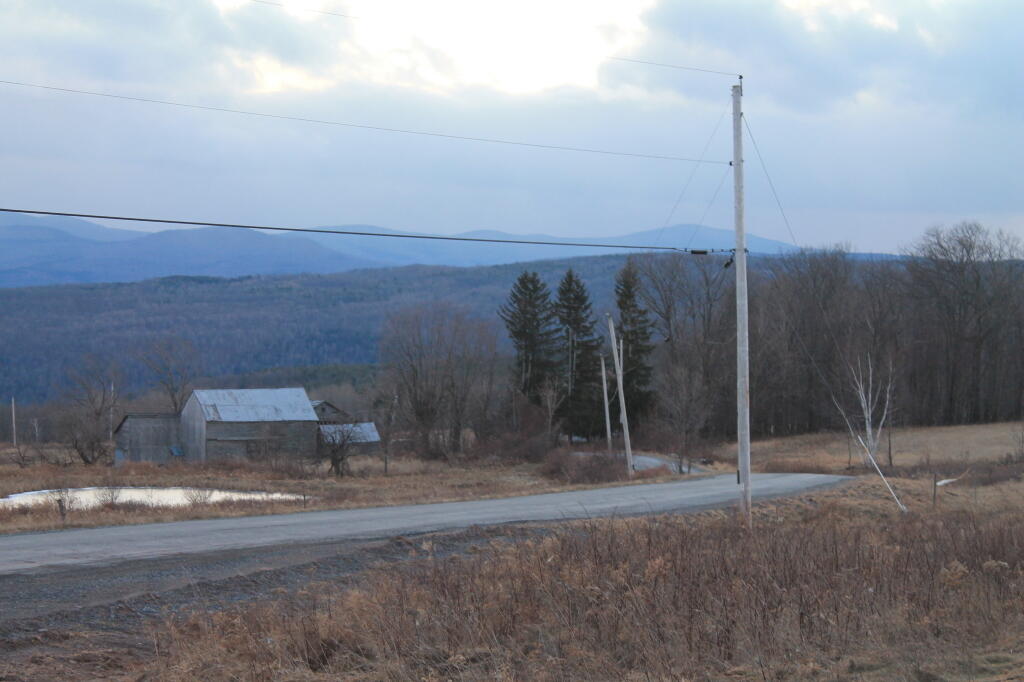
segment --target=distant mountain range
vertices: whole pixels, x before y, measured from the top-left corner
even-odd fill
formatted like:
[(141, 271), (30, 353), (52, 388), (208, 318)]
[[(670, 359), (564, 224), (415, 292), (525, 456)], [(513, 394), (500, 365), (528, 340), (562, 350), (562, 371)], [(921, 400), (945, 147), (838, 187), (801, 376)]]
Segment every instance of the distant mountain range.
[[(514, 244), (497, 244), (322, 234), (270, 234), (258, 231), (226, 228), (175, 229), (153, 232), (111, 228), (81, 219), (0, 213), (0, 288), (58, 284), (138, 281), (174, 275), (231, 277), (257, 275), (342, 272), (361, 268), (424, 265), (479, 266), (607, 254), (610, 249)], [(662, 230), (639, 231), (621, 236), (591, 239), (561, 238), (544, 234), (516, 235), (494, 231), (475, 231), (456, 235), (465, 237), (648, 246), (667, 246), (715, 249), (732, 247), (733, 231), (695, 225), (675, 225)], [(750, 235), (747, 248), (754, 253), (775, 254), (795, 250), (796, 246)], [(371, 225), (346, 225), (322, 228), (376, 232), (397, 235), (410, 234)]]

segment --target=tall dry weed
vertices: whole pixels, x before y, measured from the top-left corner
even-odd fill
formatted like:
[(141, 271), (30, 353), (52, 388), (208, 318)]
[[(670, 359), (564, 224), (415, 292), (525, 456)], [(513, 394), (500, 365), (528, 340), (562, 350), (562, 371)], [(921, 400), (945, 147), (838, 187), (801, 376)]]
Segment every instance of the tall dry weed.
[(696, 525), (660, 519), (597, 523), (508, 547), (369, 572), (357, 590), (320, 590), (317, 597), (213, 616), (201, 638), (189, 633), (195, 621), (176, 622), (163, 636), (165, 656), (152, 671), (185, 675), (213, 665), (226, 677), (258, 670), (257, 680), (309, 674), (397, 679), (698, 679), (719, 677), (737, 666), (760, 670), (768, 680), (793, 673), (799, 665), (830, 662), (838, 655), (870, 651), (899, 656), (908, 651), (987, 640), (1009, 627), (1021, 627), (1024, 610), (1024, 525), (1020, 514), (988, 518), (953, 513), (927, 518), (904, 518), (887, 527), (850, 523), (830, 514), (804, 524), (758, 526), (752, 532), (733, 524)]

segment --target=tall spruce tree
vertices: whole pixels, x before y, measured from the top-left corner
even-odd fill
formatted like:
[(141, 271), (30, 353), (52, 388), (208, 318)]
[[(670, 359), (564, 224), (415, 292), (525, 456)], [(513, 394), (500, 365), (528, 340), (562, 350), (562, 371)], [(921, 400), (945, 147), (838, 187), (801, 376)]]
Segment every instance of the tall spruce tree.
[(514, 283), (506, 303), (499, 308), (499, 315), (505, 324), (516, 351), (517, 386), (534, 403), (539, 402), (539, 393), (542, 386), (554, 376), (557, 368), (558, 336), (557, 320), (551, 300), (549, 290), (537, 273), (524, 271)]
[(654, 396), (650, 388), (652, 378), (650, 356), (653, 350), (651, 339), (653, 331), (653, 325), (649, 318), (647, 310), (639, 304), (640, 277), (635, 265), (630, 259), (616, 275), (615, 290), (616, 300), (619, 316), (617, 332), (621, 337), (624, 347), (623, 380), (627, 409), (630, 419), (642, 417), (650, 408)]
[(602, 410), (600, 380), (600, 357), (601, 339), (595, 332), (596, 322), (594, 318), (589, 294), (584, 283), (570, 268), (559, 284), (555, 306), (556, 315), (561, 326), (559, 359), (560, 363), (559, 371), (566, 386), (566, 397), (559, 412), (564, 422), (565, 429), (569, 435), (591, 436), (601, 431)]

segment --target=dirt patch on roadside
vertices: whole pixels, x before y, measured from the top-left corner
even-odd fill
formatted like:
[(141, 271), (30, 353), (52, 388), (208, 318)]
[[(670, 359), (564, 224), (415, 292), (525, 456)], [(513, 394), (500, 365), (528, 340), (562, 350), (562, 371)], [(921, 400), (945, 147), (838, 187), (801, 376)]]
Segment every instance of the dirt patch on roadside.
[(123, 563), (108, 567), (42, 571), (29, 574), (0, 576), (0, 593), (4, 594), (4, 607), (0, 614), (0, 680), (83, 679), (117, 679), (158, 653), (152, 631), (172, 616), (186, 612), (212, 614), (248, 603), (291, 596), (298, 599), (317, 591), (319, 583), (345, 587), (358, 574), (377, 565), (395, 564), (424, 556), (443, 556), (475, 552), (495, 542), (511, 542), (545, 533), (542, 527), (504, 526), (366, 542), (343, 542), (285, 546)]

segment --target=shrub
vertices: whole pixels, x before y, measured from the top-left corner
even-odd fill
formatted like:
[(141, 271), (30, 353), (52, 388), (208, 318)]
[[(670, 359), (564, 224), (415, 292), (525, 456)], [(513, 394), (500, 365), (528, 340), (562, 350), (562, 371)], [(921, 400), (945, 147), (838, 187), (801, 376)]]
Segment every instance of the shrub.
[(612, 482), (627, 479), (627, 474), (624, 459), (601, 453), (570, 452), (564, 449), (557, 449), (549, 452), (541, 468), (541, 473), (546, 476), (560, 479), (572, 484), (586, 484)]

